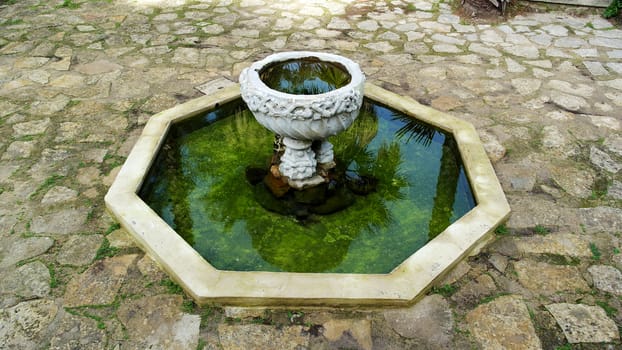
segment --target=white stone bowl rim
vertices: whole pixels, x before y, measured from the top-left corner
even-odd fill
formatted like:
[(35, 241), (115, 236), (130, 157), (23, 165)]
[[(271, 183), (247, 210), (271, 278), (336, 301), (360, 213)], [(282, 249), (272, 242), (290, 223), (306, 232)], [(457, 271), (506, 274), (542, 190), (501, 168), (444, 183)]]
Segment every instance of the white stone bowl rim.
[[(270, 94), (274, 96), (287, 99), (314, 100), (332, 95), (338, 95), (347, 90), (358, 90), (365, 80), (364, 74), (357, 63), (343, 56), (328, 53), (308, 51), (289, 51), (272, 54), (259, 61), (254, 62), (247, 70), (247, 77), (249, 86), (270, 91)], [(318, 58), (320, 61), (336, 63), (342, 65), (350, 76), (350, 82), (345, 86), (320, 94), (292, 94), (286, 93), (270, 88), (263, 82), (259, 76), (259, 72), (269, 65), (276, 63), (296, 59), (307, 58), (312, 57)]]

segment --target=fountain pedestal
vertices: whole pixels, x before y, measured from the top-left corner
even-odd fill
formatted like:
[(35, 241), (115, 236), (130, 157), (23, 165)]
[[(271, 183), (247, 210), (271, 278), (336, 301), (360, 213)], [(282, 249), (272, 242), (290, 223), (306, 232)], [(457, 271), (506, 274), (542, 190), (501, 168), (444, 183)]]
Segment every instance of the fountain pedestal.
[[(276, 134), (282, 136), (285, 150), (280, 159), (279, 171), (292, 188), (300, 189), (317, 185), (325, 181), (323, 174), (335, 165), (332, 146), (326, 139), (347, 129), (358, 116), (363, 100), (363, 87), (365, 78), (358, 64), (342, 56), (317, 52), (284, 52), (271, 55), (243, 70), (240, 76), (241, 95), (258, 122)], [(272, 80), (271, 74), (275, 71), (274, 67), (279, 64), (296, 65), (305, 62), (317, 65), (318, 69), (311, 69), (312, 73), (301, 82), (296, 81), (296, 74), (292, 72), (292, 83), (286, 80), (278, 81), (280, 89), (269, 87), (264, 80)], [(336, 69), (348, 80), (343, 84), (330, 84), (325, 81), (323, 74), (334, 79)], [(323, 64), (330, 65), (330, 69), (323, 71)], [(325, 85), (318, 85), (318, 81)]]
[(279, 170), (281, 175), (287, 177), (288, 181), (297, 184), (300, 188), (305, 187), (314, 186), (324, 182), (324, 178), (316, 173), (316, 169), (318, 162), (316, 158), (316, 153), (311, 149), (312, 141), (306, 140), (299, 140), (288, 137), (283, 137), (283, 143), (286, 149), (280, 159)]

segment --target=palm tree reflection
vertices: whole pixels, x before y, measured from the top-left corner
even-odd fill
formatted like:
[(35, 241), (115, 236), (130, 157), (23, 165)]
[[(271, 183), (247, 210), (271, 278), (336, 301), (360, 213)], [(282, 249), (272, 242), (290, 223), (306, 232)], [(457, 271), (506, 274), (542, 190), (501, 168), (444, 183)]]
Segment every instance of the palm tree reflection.
[(395, 132), (397, 138), (407, 143), (414, 139), (414, 142), (421, 144), (423, 146), (428, 147), (431, 143), (434, 137), (438, 132), (437, 130), (425, 124), (418, 121), (410, 116), (393, 111), (392, 121), (393, 120), (403, 123), (403, 126)]
[[(396, 221), (392, 214), (393, 203), (404, 199), (407, 188), (412, 187), (402, 170), (408, 144), (413, 142), (428, 147), (439, 139), (443, 142), (442, 154), (431, 219), (429, 223), (429, 238), (433, 237), (449, 225), (460, 171), (455, 142), (451, 137), (440, 138), (438, 131), (399, 113), (385, 114), (388, 110), (365, 100), (360, 116), (351, 127), (341, 134), (332, 138), (337, 165), (336, 171), (352, 179), (368, 177), (379, 180), (375, 191), (363, 198), (352, 194), (356, 199), (354, 204), (338, 214), (313, 217), (303, 222), (264, 210), (256, 204), (253, 186), (243, 183), (246, 166), (269, 167), (273, 135), (258, 124), (241, 103), (222, 106), (219, 112), (208, 115), (202, 121), (209, 124), (196, 132), (191, 132), (197, 125), (180, 124), (167, 143), (170, 150), (161, 154), (170, 154), (175, 157), (161, 156), (156, 163), (161, 179), (152, 181), (150, 176), (140, 195), (190, 243), (215, 266), (221, 269), (308, 272), (340, 271), (340, 266), (351, 248), (352, 241), (364, 233), (375, 235)], [(382, 142), (375, 138), (380, 131), (379, 117), (394, 122), (387, 126), (395, 137), (386, 137), (389, 141)], [(350, 270), (346, 272), (369, 272)]]
[(264, 68), (259, 74), (262, 81), (270, 88), (279, 91), (292, 94), (303, 95), (311, 95), (324, 93), (347, 85), (350, 81), (351, 77), (343, 67), (331, 62), (322, 61), (313, 57), (301, 59), (294, 59), (281, 62), (277, 62)]
[(392, 120), (400, 121), (403, 125), (395, 133), (396, 137), (402, 140), (406, 143), (413, 141), (425, 147), (430, 146), (435, 136), (442, 135), (444, 139), (442, 147), (442, 153), (438, 175), (431, 218), (429, 222), (428, 235), (430, 241), (451, 224), (451, 220), (460, 173), (461, 164), (458, 149), (453, 136), (441, 133), (432, 127), (425, 124), (409, 116), (393, 111)]

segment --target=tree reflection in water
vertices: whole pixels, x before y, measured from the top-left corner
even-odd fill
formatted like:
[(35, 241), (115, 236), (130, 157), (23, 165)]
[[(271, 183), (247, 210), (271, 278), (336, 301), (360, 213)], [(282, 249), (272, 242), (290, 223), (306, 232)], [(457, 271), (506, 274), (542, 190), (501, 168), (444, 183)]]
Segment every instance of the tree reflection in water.
[(276, 62), (268, 66), (259, 72), (260, 79), (271, 89), (286, 93), (298, 95), (312, 95), (324, 93), (347, 85), (352, 80), (345, 68), (336, 63), (322, 61), (314, 57), (310, 57), (303, 59), (294, 59), (280, 62)]
[[(332, 139), (339, 170), (349, 176), (370, 176), (378, 179), (376, 191), (364, 197), (357, 196), (353, 205), (335, 214), (311, 217), (304, 222), (266, 211), (255, 202), (252, 185), (245, 182), (245, 170), (247, 166), (267, 167), (270, 161), (273, 135), (257, 123), (241, 102), (225, 105), (201, 118), (194, 118), (173, 128), (140, 193), (141, 197), (201, 254), (217, 268), (228, 270), (261, 270), (268, 271), (386, 273), (448, 225), (456, 214), (454, 207), (460, 165), (452, 138), (382, 106), (366, 101), (360, 116), (348, 130)], [(427, 147), (442, 158), (431, 162), (437, 167), (438, 179), (421, 185), (417, 172), (435, 172), (425, 168), (427, 161), (416, 160), (411, 152), (429, 153), (420, 149)], [(433, 196), (434, 208), (427, 207), (432, 200), (431, 189), (425, 193), (425, 204), (417, 204), (411, 193), (415, 185), (425, 188), (437, 187)], [(419, 217), (424, 218), (422, 224), (413, 224)], [(461, 209), (460, 216), (470, 208)]]
[(434, 136), (441, 134), (445, 137), (442, 147), (442, 152), (432, 214), (429, 224), (429, 239), (432, 239), (450, 225), (460, 173), (461, 168), (458, 149), (454, 139), (451, 135), (445, 135), (433, 128), (420, 122), (413, 118), (400, 113), (394, 112), (392, 120), (402, 121), (403, 125), (396, 133), (396, 137), (403, 140), (406, 144), (412, 140), (426, 147), (431, 144)]

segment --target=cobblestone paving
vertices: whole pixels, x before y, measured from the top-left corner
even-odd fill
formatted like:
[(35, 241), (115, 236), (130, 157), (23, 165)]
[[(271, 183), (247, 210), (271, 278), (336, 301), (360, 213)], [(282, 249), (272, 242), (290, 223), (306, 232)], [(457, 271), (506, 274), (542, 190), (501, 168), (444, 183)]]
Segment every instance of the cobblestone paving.
[[(588, 9), (543, 8), (491, 25), (469, 23), (452, 14), (451, 4), (432, 0), (358, 1), (178, 0), (48, 1), (0, 1), (0, 349), (123, 349), (146, 348), (171, 349), (405, 349), (522, 349), (619, 348), (622, 304), (622, 175), (622, 31)], [(493, 244), (461, 264), (420, 302), (408, 308), (384, 310), (289, 310), (249, 308), (196, 307), (104, 211), (103, 196), (150, 115), (200, 95), (195, 86), (220, 78), (236, 79), (242, 67), (273, 52), (304, 49), (340, 53), (360, 63), (369, 81), (474, 123), (510, 200), (513, 213)]]

